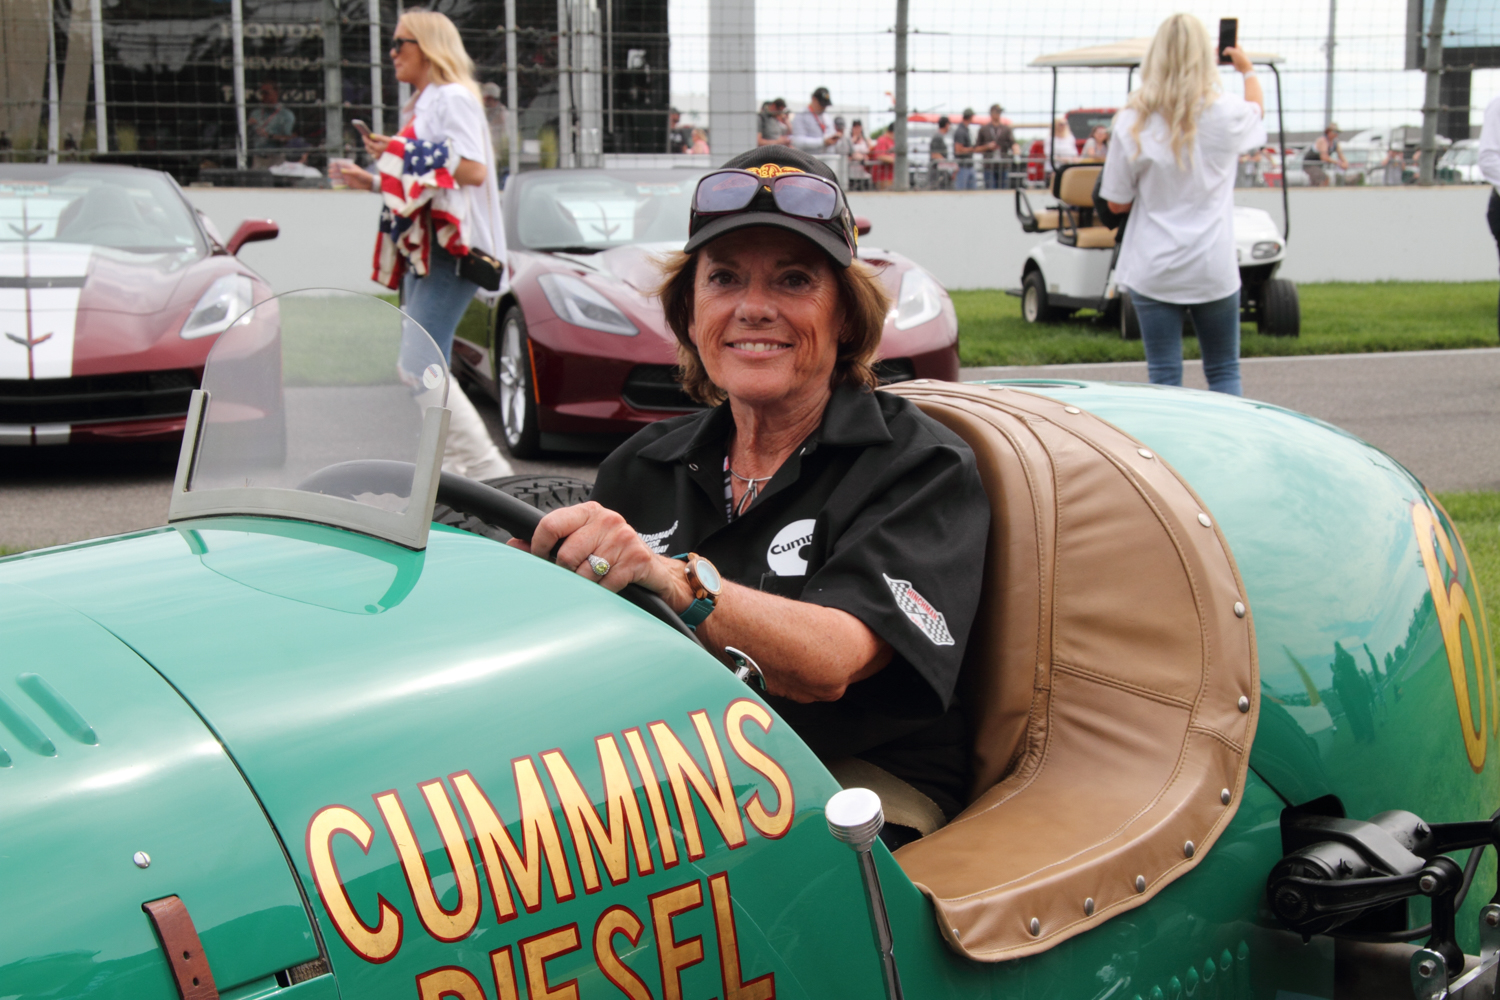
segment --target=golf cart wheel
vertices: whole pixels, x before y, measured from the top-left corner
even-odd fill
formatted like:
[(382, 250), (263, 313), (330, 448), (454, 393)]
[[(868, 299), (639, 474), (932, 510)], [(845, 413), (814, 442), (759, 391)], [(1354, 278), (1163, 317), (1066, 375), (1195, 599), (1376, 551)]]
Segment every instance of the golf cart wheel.
[(1138, 316), (1129, 293), (1123, 292), (1120, 295), (1119, 318), (1119, 327), (1122, 339), (1127, 340), (1141, 340), (1141, 333)]
[(526, 322), (520, 307), (516, 305), (506, 311), (501, 321), (497, 338), (499, 349), (496, 353), (496, 382), (502, 430), (506, 448), (512, 456), (525, 459), (537, 457), (541, 450), (535, 386), (533, 382)]
[(1260, 333), (1277, 336), (1300, 336), (1300, 306), (1297, 288), (1291, 280), (1272, 278), (1264, 282), (1261, 288), (1257, 313), (1257, 326)]
[(1040, 270), (1032, 270), (1026, 274), (1023, 280), (1022, 301), (1023, 318), (1029, 323), (1052, 322), (1061, 318), (1062, 311), (1050, 306), (1043, 276)]

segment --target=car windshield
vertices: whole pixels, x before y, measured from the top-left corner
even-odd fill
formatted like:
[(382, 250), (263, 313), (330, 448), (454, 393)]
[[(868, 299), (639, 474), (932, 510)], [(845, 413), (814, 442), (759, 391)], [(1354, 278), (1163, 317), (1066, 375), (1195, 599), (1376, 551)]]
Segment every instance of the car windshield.
[(104, 170), (87, 167), (0, 164), (0, 243), (44, 242), (91, 245), (138, 253), (156, 253), (203, 249), (199, 232), (182, 197), (163, 176), (144, 170)]
[(553, 171), (526, 173), (516, 178), (515, 242), (527, 249), (589, 253), (634, 243), (685, 243), (688, 236), (689, 212), (692, 195), (702, 171), (675, 170), (671, 171)]
[(1450, 151), (1445, 158), (1450, 166), (1472, 166), (1478, 164), (1478, 148), (1463, 148)]

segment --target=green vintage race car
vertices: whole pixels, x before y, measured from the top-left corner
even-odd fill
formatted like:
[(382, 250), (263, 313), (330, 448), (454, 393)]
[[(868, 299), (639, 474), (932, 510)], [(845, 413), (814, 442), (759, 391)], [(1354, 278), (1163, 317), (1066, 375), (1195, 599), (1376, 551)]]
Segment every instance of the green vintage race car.
[(1487, 624), (1461, 542), (1438, 503), (1393, 459), (1333, 427), (1269, 405), (1189, 391), (1077, 382), (909, 383), (896, 387), (973, 445), (994, 510), (981, 611), (964, 668), (976, 783), (972, 804), (953, 822), (891, 855), (873, 836), (897, 799), (844, 789), (756, 693), (646, 593), (616, 595), (483, 534), (431, 523), (437, 501), (499, 532), (528, 533), (540, 513), (501, 491), (440, 474), (449, 377), (430, 338), (384, 302), (342, 294), (296, 293), (260, 304), (219, 338), (193, 403), (167, 527), (0, 559), (0, 997), (361, 998), (751, 1000), (842, 997), (1189, 998), (1492, 995), (1500, 918), (1492, 893), (1500, 706)]

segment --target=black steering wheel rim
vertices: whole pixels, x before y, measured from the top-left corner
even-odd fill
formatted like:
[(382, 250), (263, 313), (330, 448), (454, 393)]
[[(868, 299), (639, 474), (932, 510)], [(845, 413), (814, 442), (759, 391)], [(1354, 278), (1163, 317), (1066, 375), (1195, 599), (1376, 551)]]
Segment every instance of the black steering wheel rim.
[[(520, 538), (531, 539), (544, 514), (541, 510), (486, 484), (447, 472), (441, 472), (436, 501), (479, 518)], [(363, 493), (388, 493), (399, 496), (410, 496), (415, 473), (414, 464), (397, 461), (368, 459), (343, 462), (320, 469), (298, 484), (297, 489), (351, 499)], [(618, 595), (704, 648), (702, 641), (657, 594), (632, 582), (620, 590)]]

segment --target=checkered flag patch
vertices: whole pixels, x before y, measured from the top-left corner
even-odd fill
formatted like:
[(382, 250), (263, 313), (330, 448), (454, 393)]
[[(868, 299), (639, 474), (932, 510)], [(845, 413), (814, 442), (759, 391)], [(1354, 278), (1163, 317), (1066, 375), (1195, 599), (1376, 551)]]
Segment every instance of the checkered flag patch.
[(894, 579), (882, 573), (899, 609), (937, 646), (955, 645), (955, 641), (946, 624), (945, 616), (939, 612), (913, 588), (909, 581)]

